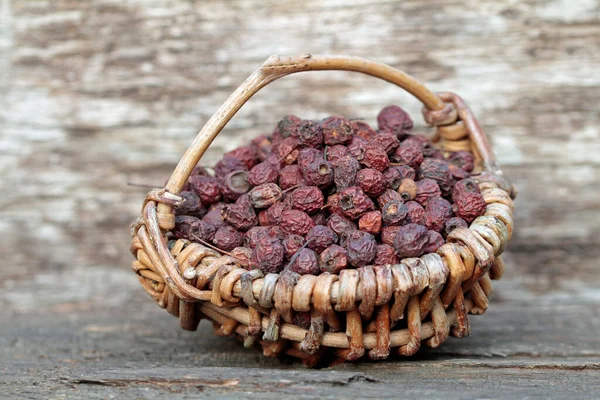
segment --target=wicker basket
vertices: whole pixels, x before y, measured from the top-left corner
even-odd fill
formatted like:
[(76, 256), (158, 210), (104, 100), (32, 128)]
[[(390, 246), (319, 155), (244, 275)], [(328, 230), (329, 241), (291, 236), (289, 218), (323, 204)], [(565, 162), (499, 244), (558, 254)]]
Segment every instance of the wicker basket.
[[(306, 55), (299, 57), (271, 57), (238, 88), (202, 129), (177, 166), (165, 188), (152, 190), (144, 202), (142, 214), (133, 225), (131, 250), (136, 259), (133, 268), (146, 292), (162, 307), (179, 318), (182, 329), (195, 330), (201, 318), (211, 319), (216, 335), (240, 335), (247, 347), (260, 343), (266, 356), (289, 355), (300, 358), (312, 367), (322, 360), (357, 360), (367, 353), (371, 359), (385, 359), (392, 353), (408, 356), (415, 354), (422, 344), (436, 348), (450, 336), (463, 337), (470, 334), (468, 314), (481, 314), (488, 308), (488, 297), (492, 290), (491, 279), (500, 279), (505, 268), (500, 257), (513, 231), (513, 187), (503, 179), (486, 136), (464, 101), (453, 93), (432, 93), (412, 77), (387, 65), (355, 57), (338, 56), (328, 57)], [(339, 275), (324, 273), (319, 275), (269, 274), (241, 269), (230, 256), (223, 256), (202, 245), (179, 240), (169, 249), (166, 236), (174, 226), (172, 207), (182, 199), (178, 194), (209, 145), (226, 124), (249, 98), (270, 82), (293, 73), (313, 70), (342, 70), (359, 72), (385, 80), (406, 90), (422, 102), (425, 122), (438, 128), (433, 141), (445, 151), (469, 150), (475, 155), (478, 173), (474, 176), (488, 205), (485, 214), (474, 221), (469, 228), (454, 229), (437, 253), (406, 259), (395, 265), (370, 266), (344, 270)], [(292, 324), (293, 312), (311, 312), (311, 328), (307, 330)]]

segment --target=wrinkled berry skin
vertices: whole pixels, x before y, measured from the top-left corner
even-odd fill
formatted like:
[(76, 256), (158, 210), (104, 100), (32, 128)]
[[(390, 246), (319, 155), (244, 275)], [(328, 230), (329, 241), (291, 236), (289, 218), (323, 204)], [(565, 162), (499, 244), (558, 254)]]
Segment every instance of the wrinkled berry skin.
[(327, 226), (335, 233), (340, 237), (348, 234), (352, 232), (357, 229), (356, 224), (350, 220), (338, 214), (332, 214), (327, 220)]
[(403, 142), (394, 152), (390, 157), (391, 161), (401, 165), (405, 165), (414, 169), (418, 169), (420, 165), (424, 160), (423, 150), (414, 145)]
[(388, 185), (392, 189), (397, 190), (403, 179), (415, 179), (415, 171), (409, 166), (404, 165), (402, 166), (391, 166), (384, 171), (383, 173)]
[(395, 253), (395, 251), (393, 247), (387, 244), (382, 244), (377, 246), (376, 250), (376, 254), (375, 258), (373, 262), (374, 265), (379, 265), (398, 264), (398, 258)]
[(391, 246), (393, 246), (396, 235), (401, 227), (402, 226), (395, 225), (391, 226), (385, 226), (382, 228), (381, 235), (381, 241), (383, 244), (387, 244)]
[(197, 241), (197, 239), (210, 242), (214, 237), (217, 228), (213, 225), (203, 221), (198, 218), (191, 216), (184, 215), (175, 217), (175, 226), (172, 231), (173, 235), (178, 239), (186, 239), (192, 241)]
[(404, 203), (400, 201), (394, 200), (385, 204), (381, 212), (382, 218), (385, 225), (399, 225), (403, 223), (406, 219), (408, 215), (408, 209)]
[(457, 151), (452, 153), (448, 159), (449, 163), (456, 166), (469, 173), (473, 171), (474, 167), (474, 156), (470, 152), (466, 151)]
[(304, 237), (294, 234), (290, 234), (283, 239), (282, 244), (284, 248), (285, 256), (288, 260), (304, 245), (305, 241)]
[(297, 210), (286, 210), (282, 212), (281, 217), (282, 222), (281, 225), (281, 229), (287, 234), (296, 234), (301, 236), (305, 236), (314, 225), (314, 223), (310, 216), (304, 212)]
[(463, 219), (459, 217), (452, 217), (446, 221), (444, 229), (444, 233), (447, 235), (453, 231), (454, 229), (461, 228), (468, 228), (468, 223)]
[(350, 122), (353, 129), (353, 134), (368, 141), (372, 139), (377, 133), (373, 130), (369, 124), (363, 121), (359, 120), (354, 120)]
[(358, 136), (354, 136), (350, 142), (347, 147), (350, 155), (356, 159), (360, 161), (364, 158), (364, 154), (367, 143), (368, 145), (368, 140), (362, 138)]
[(435, 231), (429, 231), (428, 234), (428, 239), (427, 243), (424, 248), (424, 253), (433, 253), (437, 251), (444, 243), (444, 239), (441, 234)]
[(264, 273), (276, 273), (281, 270), (284, 257), (284, 248), (279, 240), (269, 237), (263, 237), (258, 240), (253, 251), (252, 258), (252, 263)]
[(251, 228), (245, 233), (244, 238), (244, 246), (249, 248), (254, 249), (258, 240), (265, 237), (269, 237), (269, 227), (262, 227), (256, 226)]
[(374, 136), (369, 142), (372, 143), (378, 144), (383, 147), (388, 154), (392, 153), (400, 144), (399, 140), (397, 138), (395, 134), (383, 132)]
[(222, 196), (220, 186), (219, 180), (213, 177), (200, 175), (194, 175), (189, 178), (189, 182), (192, 190), (197, 194), (200, 199), (201, 203), (208, 205), (216, 203), (220, 201)]
[(176, 215), (194, 215), (205, 211), (201, 203), (199, 196), (195, 193), (191, 191), (182, 191), (180, 194), (183, 200), (178, 205), (174, 206), (174, 211)]
[(450, 194), (454, 185), (454, 180), (451, 174), (446, 161), (430, 158), (428, 158), (421, 163), (418, 172), (419, 179), (430, 179), (435, 180), (443, 194)]
[(401, 259), (411, 257), (419, 257), (425, 253), (429, 238), (428, 230), (424, 226), (411, 223), (400, 227), (394, 239), (394, 248), (398, 257)]
[(237, 158), (230, 156), (224, 156), (220, 161), (216, 163), (214, 169), (215, 177), (223, 179), (226, 175), (232, 172), (240, 170), (248, 170), (246, 164)]
[(212, 210), (211, 210), (201, 219), (205, 222), (218, 228), (226, 225), (221, 216), (221, 212), (222, 208), (217, 208)]
[(342, 157), (348, 156), (349, 152), (347, 147), (343, 145), (334, 145), (332, 146), (328, 146), (326, 149), (325, 153), (326, 157), (325, 157), (327, 161), (331, 162), (334, 167), (336, 166), (336, 161), (340, 159)]
[(252, 270), (252, 249), (245, 247), (237, 247), (230, 251), (230, 255), (234, 258), (237, 264), (241, 267), (247, 270)]
[(425, 210), (420, 204), (415, 201), (410, 201), (405, 204), (408, 210), (408, 219), (407, 217), (408, 222), (423, 225), (424, 223), (424, 218)]
[(342, 270), (346, 268), (348, 263), (346, 251), (344, 248), (338, 245), (332, 245), (323, 251), (320, 255), (319, 265), (321, 272), (328, 272), (332, 274), (338, 274)]
[(415, 182), (418, 190), (416, 192), (415, 201), (416, 201), (423, 206), (426, 206), (430, 198), (435, 197), (440, 197), (442, 194), (437, 182), (431, 179), (423, 179)]
[(375, 206), (372, 200), (358, 187), (350, 187), (340, 192), (339, 203), (339, 207), (343, 215), (353, 220), (360, 218), (366, 212), (374, 210)]
[(356, 184), (357, 174), (360, 169), (360, 164), (354, 157), (350, 156), (344, 156), (333, 162), (334, 168), (334, 182), (338, 191), (338, 192), (343, 190), (351, 186), (355, 186)]
[(381, 110), (377, 118), (379, 129), (381, 131), (392, 133), (396, 135), (400, 139), (412, 131), (413, 125), (412, 120), (406, 111), (399, 107), (394, 105), (390, 105)]
[(448, 167), (451, 174), (453, 178), (457, 180), (466, 179), (470, 177), (470, 173), (469, 173), (453, 164), (449, 164)]
[(323, 194), (319, 188), (315, 186), (303, 186), (291, 192), (291, 199), (292, 207), (301, 211), (311, 214), (319, 211), (324, 204), (324, 199)]
[(389, 189), (386, 189), (377, 199), (377, 203), (378, 201), (379, 208), (383, 208), (385, 205), (387, 203), (394, 200), (402, 202), (403, 200), (400, 194), (397, 192), (393, 190)]
[(321, 125), (325, 144), (330, 146), (332, 145), (348, 143), (352, 138), (353, 129), (348, 119), (343, 117), (333, 116), (322, 120)]
[(238, 230), (246, 231), (254, 226), (258, 223), (258, 219), (254, 210), (250, 205), (250, 207), (244, 204), (228, 204), (221, 212), (222, 219)]
[(333, 168), (332, 164), (324, 160), (319, 161), (315, 161), (309, 164), (303, 172), (304, 179), (307, 184), (311, 186), (316, 186), (324, 188), (332, 184), (334, 176)]
[(387, 153), (383, 147), (379, 144), (370, 142), (365, 146), (364, 151), (362, 155), (362, 160), (359, 160), (361, 163), (369, 168), (372, 168), (382, 172), (389, 166), (389, 159)]
[(320, 253), (330, 246), (338, 242), (338, 237), (336, 233), (327, 226), (320, 225), (316, 225), (310, 229), (306, 236), (306, 240), (309, 242), (307, 247), (318, 253)]
[(305, 147), (311, 147), (316, 148), (323, 144), (323, 135), (321, 127), (317, 122), (310, 120), (303, 120), (298, 126), (296, 130), (293, 135), (297, 140), (299, 145)]
[(256, 166), (252, 168), (248, 174), (248, 182), (254, 186), (258, 186), (267, 183), (277, 183), (279, 176), (279, 170), (278, 166), (266, 161), (256, 165)]
[(425, 209), (424, 220), (424, 224), (426, 228), (440, 233), (444, 227), (446, 222), (452, 215), (452, 206), (449, 201), (441, 197), (435, 197), (430, 199)]
[(327, 223), (328, 215), (324, 212), (320, 211), (311, 215), (311, 217), (315, 225), (326, 225)]
[(226, 201), (234, 201), (242, 195), (246, 193), (250, 190), (251, 186), (248, 181), (248, 172), (243, 170), (239, 170), (228, 173), (223, 179), (221, 183), (221, 190), (223, 197)]
[(323, 150), (318, 149), (314, 148), (302, 148), (299, 152), (298, 157), (297, 164), (301, 170), (307, 169), (308, 165), (316, 161), (324, 161), (325, 159)]
[(453, 207), (456, 215), (469, 223), (473, 222), (473, 220), (484, 213), (487, 205), (483, 197), (477, 184), (472, 179), (464, 179), (456, 183), (452, 192), (452, 196), (454, 203)]
[(227, 225), (218, 228), (214, 236), (213, 240), (213, 244), (220, 249), (226, 251), (230, 251), (236, 247), (240, 247), (243, 245), (244, 237), (244, 233), (237, 230), (231, 226)]
[(380, 234), (383, 224), (381, 211), (372, 211), (364, 214), (359, 220), (358, 224), (361, 231), (364, 231), (374, 235)]
[(296, 132), (302, 120), (296, 116), (292, 115), (286, 115), (283, 119), (278, 122), (277, 127), (278, 132), (285, 138), (295, 135)]
[(293, 324), (301, 328), (305, 329), (309, 329), (311, 324), (311, 317), (310, 312), (295, 312), (292, 319)]
[(288, 137), (283, 140), (279, 146), (277, 150), (280, 158), (284, 163), (289, 165), (295, 163), (297, 160), (299, 152), (298, 147), (298, 142), (296, 138), (292, 137)]
[(267, 183), (256, 187), (252, 189), (249, 193), (249, 197), (253, 207), (261, 209), (262, 208), (267, 208), (271, 206), (280, 200), (283, 196), (281, 188), (275, 184), (271, 183)]
[(302, 248), (298, 253), (295, 259), (291, 265), (290, 270), (297, 273), (301, 275), (318, 275), (320, 271), (319, 268), (319, 264), (317, 254), (313, 250), (306, 248)]
[(256, 147), (251, 145), (243, 146), (228, 152), (223, 156), (228, 157), (232, 157), (242, 162), (245, 166), (244, 170), (248, 170), (252, 168), (257, 164), (259, 157), (258, 151)]
[(280, 223), (281, 217), (281, 213), (286, 209), (284, 204), (281, 202), (279, 202), (274, 204), (265, 210), (261, 211), (258, 216), (259, 225), (264, 226), (276, 225)]
[(364, 266), (370, 264), (374, 259), (376, 255), (377, 243), (374, 236), (366, 232), (358, 230), (348, 235), (346, 242), (346, 251), (349, 264), (356, 267)]
[(305, 183), (303, 175), (301, 170), (298, 165), (288, 165), (281, 169), (279, 176), (279, 185), (282, 190), (286, 190), (296, 185), (301, 185)]
[(356, 184), (362, 189), (364, 193), (371, 197), (376, 197), (382, 194), (386, 190), (387, 186), (387, 182), (383, 174), (379, 171), (375, 169), (370, 168), (366, 168), (359, 171), (356, 175)]

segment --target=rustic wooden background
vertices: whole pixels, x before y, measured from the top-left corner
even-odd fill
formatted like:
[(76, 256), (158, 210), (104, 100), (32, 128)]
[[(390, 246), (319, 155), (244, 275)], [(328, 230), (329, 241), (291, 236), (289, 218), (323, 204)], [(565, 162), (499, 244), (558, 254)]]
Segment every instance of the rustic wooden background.
[[(306, 396), (373, 396), (436, 397), (591, 396), (600, 378), (599, 298), (600, 215), (600, 3), (595, 0), (460, 1), (384, 0), (287, 1), (97, 0), (0, 0), (0, 309), (0, 380), (10, 393), (33, 397), (147, 397), (204, 395), (275, 398), (287, 394)], [(408, 71), (436, 90), (455, 90), (469, 102), (490, 136), (504, 171), (519, 189), (516, 214), (517, 229), (508, 252), (506, 279), (498, 284), (488, 315), (473, 319), (473, 336), (419, 356), (416, 360), (345, 366), (318, 372), (264, 358), (224, 338), (213, 338), (206, 324), (196, 333), (180, 332), (177, 322), (146, 298), (130, 271), (129, 224), (140, 209), (145, 190), (126, 186), (127, 180), (161, 185), (200, 127), (243, 79), (272, 54), (294, 55), (308, 53), (363, 55)], [(374, 121), (378, 108), (394, 103), (407, 107), (420, 122), (418, 103), (392, 86), (360, 75), (322, 72), (284, 78), (262, 91), (235, 118), (210, 149), (206, 161), (257, 134), (270, 131), (279, 117), (290, 112), (308, 118), (338, 113)]]

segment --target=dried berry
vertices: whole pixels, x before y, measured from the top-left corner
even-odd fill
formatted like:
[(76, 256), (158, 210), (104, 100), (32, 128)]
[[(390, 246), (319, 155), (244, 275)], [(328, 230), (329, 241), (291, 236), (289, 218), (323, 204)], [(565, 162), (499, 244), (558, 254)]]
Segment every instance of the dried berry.
[(299, 152), (297, 139), (294, 137), (288, 137), (283, 140), (277, 149), (279, 157), (284, 163), (289, 165), (295, 163), (298, 157)]
[(226, 225), (221, 216), (221, 210), (220, 208), (218, 209), (214, 209), (210, 211), (206, 214), (205, 215), (202, 220), (207, 223), (218, 228)]
[(362, 138), (358, 136), (354, 136), (351, 141), (347, 146), (349, 154), (356, 159), (360, 161), (363, 159), (366, 145), (368, 144), (368, 140)]
[(468, 227), (468, 223), (466, 221), (459, 217), (452, 217), (446, 221), (444, 229), (444, 233), (447, 235), (455, 229), (458, 228), (466, 228)]
[(225, 251), (230, 251), (236, 247), (240, 247), (243, 245), (244, 237), (244, 233), (237, 230), (231, 226), (225, 225), (218, 228), (215, 234), (212, 242), (216, 246), (221, 249)]
[(429, 199), (433, 197), (437, 197), (441, 196), (441, 191), (436, 181), (429, 179), (420, 179), (422, 180), (416, 181), (417, 189), (415, 200), (416, 201), (423, 206), (426, 206)]
[(221, 187), (221, 191), (225, 200), (234, 201), (242, 195), (246, 193), (250, 190), (251, 186), (248, 181), (248, 172), (243, 170), (240, 170), (231, 172), (224, 177), (223, 182)]
[(408, 220), (410, 223), (423, 224), (424, 220), (425, 209), (421, 205), (415, 201), (410, 201), (405, 204), (408, 210)]
[(470, 173), (469, 173), (457, 166), (453, 164), (449, 164), (448, 167), (451, 174), (453, 178), (458, 180), (465, 179), (466, 179), (470, 177)]
[(400, 201), (396, 200), (392, 200), (384, 205), (381, 212), (383, 221), (385, 225), (399, 225), (403, 223), (406, 219), (408, 215), (408, 209), (404, 203)]
[(256, 226), (251, 228), (245, 233), (244, 238), (244, 246), (249, 248), (254, 249), (255, 246), (259, 239), (266, 237), (270, 237), (269, 232), (269, 227)]
[(179, 239), (186, 239), (192, 241), (198, 241), (198, 239), (209, 242), (213, 239), (217, 229), (215, 226), (197, 218), (192, 216), (175, 216), (175, 226), (172, 231), (174, 236)]
[(373, 262), (374, 265), (379, 265), (398, 264), (398, 257), (396, 256), (394, 248), (390, 245), (386, 244), (381, 244), (376, 247), (376, 254), (375, 258)]
[(298, 165), (289, 165), (281, 169), (279, 176), (279, 185), (282, 190), (286, 190), (296, 185), (300, 185), (304, 184), (304, 178), (301, 170)]
[(268, 183), (256, 187), (252, 189), (249, 193), (249, 197), (253, 207), (256, 208), (267, 208), (279, 201), (283, 196), (282, 191), (280, 187), (273, 183)]
[(472, 172), (474, 168), (474, 156), (470, 152), (466, 151), (456, 151), (451, 154), (448, 160), (449, 163), (458, 167), (467, 172)]
[(278, 166), (272, 163), (268, 162), (262, 162), (253, 167), (248, 174), (248, 182), (254, 186), (258, 186), (267, 183), (277, 183), (279, 176), (279, 170)]
[(252, 249), (245, 247), (237, 247), (230, 251), (230, 255), (234, 258), (237, 264), (244, 269), (249, 270), (253, 269), (251, 260), (252, 256)]
[(218, 179), (210, 176), (194, 175), (189, 178), (189, 182), (192, 189), (199, 197), (201, 202), (204, 204), (212, 204), (216, 203), (220, 201), (222, 196)]
[(241, 170), (248, 170), (246, 164), (237, 158), (230, 156), (225, 156), (214, 166), (215, 177), (219, 178), (223, 178), (231, 172)]
[(428, 240), (426, 246), (425, 244), (424, 252), (427, 253), (433, 253), (437, 251), (444, 243), (444, 239), (441, 234), (435, 231), (429, 231), (428, 234)]
[(393, 133), (400, 139), (402, 138), (411, 131), (413, 127), (413, 123), (408, 113), (398, 106), (390, 105), (381, 110), (377, 118), (378, 125), (380, 130), (386, 132)]
[(276, 273), (281, 270), (284, 258), (284, 248), (279, 240), (269, 237), (263, 237), (257, 241), (252, 254), (252, 263), (264, 273)]
[(331, 162), (334, 167), (336, 166), (336, 162), (341, 158), (350, 155), (347, 147), (343, 145), (334, 145), (332, 146), (327, 146), (325, 149), (325, 159), (330, 162)]
[(372, 197), (376, 197), (382, 194), (386, 190), (387, 186), (387, 182), (383, 174), (379, 171), (375, 169), (370, 168), (366, 168), (359, 171), (356, 176), (356, 184), (362, 189), (365, 194)]
[(468, 223), (470, 223), (476, 218), (484, 213), (486, 209), (486, 203), (476, 183), (470, 179), (464, 179), (456, 183), (452, 195), (454, 203), (453, 207), (456, 216), (460, 217)]
[(243, 146), (226, 153), (225, 153), (224, 157), (232, 157), (240, 161), (245, 165), (245, 169), (248, 170), (254, 167), (258, 163), (259, 155), (256, 146), (249, 145), (247, 146)]
[(395, 238), (401, 226), (396, 225), (394, 226), (385, 226), (382, 228), (381, 235), (381, 241), (383, 244), (387, 244), (393, 247)]
[(339, 203), (339, 207), (342, 213), (347, 217), (353, 220), (357, 219), (365, 213), (374, 210), (375, 206), (372, 200), (367, 196), (364, 193), (359, 187), (350, 187), (340, 192)]
[(425, 147), (423, 150), (423, 156), (427, 158), (440, 160), (445, 161), (444, 155), (443, 155), (442, 151), (436, 148), (430, 147)]
[(403, 202), (407, 202), (415, 199), (417, 194), (417, 185), (414, 180), (406, 178), (402, 180), (398, 188), (397, 193), (401, 195)]
[(353, 129), (348, 119), (340, 116), (333, 116), (322, 120), (321, 125), (323, 134), (323, 138), (326, 145), (330, 145), (343, 144), (349, 142), (352, 138)]
[(386, 189), (377, 199), (377, 203), (378, 201), (379, 208), (384, 208), (385, 204), (393, 200), (396, 200), (402, 202), (403, 200), (400, 194), (397, 192), (393, 190), (389, 189)]
[(306, 236), (306, 240), (308, 241), (308, 248), (320, 253), (330, 246), (338, 242), (338, 236), (333, 230), (326, 226), (320, 225), (316, 225), (310, 229)]
[(424, 161), (424, 157), (422, 149), (416, 146), (406, 142), (403, 142), (394, 152), (390, 157), (391, 161), (397, 164), (401, 165), (405, 165), (415, 169), (419, 168), (419, 165)]
[(358, 267), (367, 265), (372, 262), (376, 255), (377, 243), (374, 236), (366, 232), (357, 230), (348, 235), (346, 243), (346, 251), (349, 264)]
[(272, 135), (271, 138), (271, 151), (272, 151), (276, 154), (278, 159), (280, 158), (278, 155), (279, 149), (282, 143), (285, 138), (278, 130), (275, 130)]
[(280, 226), (275, 225), (267, 227), (267, 229), (269, 236), (277, 239), (282, 240), (286, 237), (286, 233), (282, 230)]
[(291, 263), (290, 270), (297, 273), (301, 275), (308, 275), (306, 274), (318, 275), (320, 270), (319, 271), (319, 266), (317, 254), (313, 250), (306, 248), (302, 248), (294, 258), (293, 262)]
[(370, 168), (372, 168), (382, 172), (389, 166), (389, 161), (387, 153), (383, 147), (377, 143), (370, 142), (365, 146), (363, 155), (362, 156), (362, 160), (359, 160), (362, 164)]
[(383, 225), (382, 219), (382, 215), (380, 211), (372, 211), (364, 214), (359, 220), (358, 225), (360, 230), (376, 235), (380, 233)]
[(372, 139), (376, 134), (369, 124), (363, 121), (359, 120), (352, 120), (351, 125), (353, 129), (353, 133), (357, 136), (367, 140), (368, 141)]
[(304, 169), (308, 167), (308, 165), (316, 161), (324, 161), (325, 159), (324, 155), (324, 151), (319, 149), (308, 147), (310, 148), (304, 148), (299, 151), (297, 163), (300, 168)]
[(326, 225), (328, 216), (325, 212), (321, 211), (322, 212), (318, 212), (311, 215), (311, 217), (315, 225)]
[(334, 176), (332, 164), (324, 160), (320, 161), (315, 161), (308, 165), (303, 172), (304, 179), (307, 184), (312, 186), (316, 186), (324, 188), (332, 184)]
[(301, 328), (305, 329), (309, 329), (311, 325), (311, 313), (309, 312), (297, 312), (293, 314), (292, 322), (293, 324)]
[(270, 138), (266, 135), (260, 135), (252, 140), (251, 143), (256, 149), (258, 156), (259, 161), (265, 161), (272, 152), (272, 143)]
[(452, 204), (447, 200), (441, 197), (432, 197), (428, 202), (426, 209), (427, 212), (433, 212), (438, 213), (446, 219), (449, 219), (452, 215)]
[(411, 223), (400, 227), (394, 240), (394, 248), (397, 254), (400, 259), (410, 257), (418, 257), (424, 254), (429, 237), (427, 229), (421, 225)]
[(180, 194), (182, 200), (179, 204), (174, 207), (175, 215), (193, 215), (201, 213), (205, 211), (202, 205), (199, 197), (196, 193), (189, 191), (182, 191)]
[(221, 216), (223, 220), (238, 230), (246, 231), (254, 226), (258, 223), (258, 219), (254, 210), (252, 207), (245, 204), (228, 204), (221, 212)]
[(396, 135), (390, 133), (382, 132), (373, 137), (370, 141), (370, 143), (374, 143), (378, 144), (383, 147), (388, 154), (392, 153), (400, 144), (399, 140), (397, 139)]
[(316, 148), (323, 144), (323, 134), (320, 126), (317, 122), (310, 120), (303, 120), (298, 126), (294, 133), (299, 145), (305, 147), (311, 147)]
[(210, 176), (210, 175), (205, 167), (201, 166), (196, 166), (193, 171), (192, 170), (191, 176), (197, 175), (206, 176)]
[(299, 126), (302, 121), (301, 119), (293, 115), (286, 115), (283, 119), (278, 122), (277, 127), (278, 131), (284, 138), (289, 137), (295, 134)]
[(357, 225), (350, 220), (338, 214), (332, 214), (327, 221), (327, 225), (332, 231), (338, 235), (338, 237), (349, 234), (350, 233), (357, 229)]
[(285, 237), (282, 242), (286, 258), (289, 259), (295, 254), (297, 253), (300, 248), (304, 245), (305, 241), (304, 237), (294, 234), (290, 234)]
[(345, 189), (356, 184), (356, 180), (357, 174), (360, 169), (360, 164), (354, 157), (350, 156), (343, 156), (335, 161), (334, 166), (334, 182), (338, 191), (344, 190)]
[(319, 267), (322, 272), (327, 272), (333, 274), (338, 274), (342, 270), (346, 268), (348, 263), (347, 258), (346, 250), (342, 247), (338, 245), (332, 245), (323, 251), (320, 255), (320, 260)]
[(315, 186), (303, 186), (291, 192), (291, 199), (292, 207), (310, 214), (320, 210), (324, 203), (324, 199), (323, 194), (319, 188)]
[(264, 226), (276, 225), (280, 223), (281, 218), (281, 214), (285, 208), (284, 204), (281, 202), (279, 202), (274, 204), (267, 209), (262, 211), (258, 215), (258, 219), (259, 225)]
[(415, 171), (410, 167), (406, 165), (401, 166), (391, 166), (384, 171), (383, 173), (389, 187), (395, 190), (397, 190), (400, 184), (403, 179), (415, 179)]
[(454, 183), (454, 179), (451, 174), (446, 161), (436, 159), (428, 158), (421, 163), (418, 173), (419, 179), (433, 179), (438, 185), (443, 194), (447, 194), (451, 193)]
[(422, 150), (431, 145), (431, 141), (430, 140), (427, 136), (423, 134), (418, 134), (412, 133), (408, 135), (407, 135), (405, 139), (402, 142), (402, 143), (414, 145), (421, 149)]
[(283, 231), (287, 234), (297, 234), (303, 236), (305, 236), (308, 232), (314, 225), (312, 220), (309, 215), (304, 212), (297, 210), (284, 210), (281, 215), (281, 227)]

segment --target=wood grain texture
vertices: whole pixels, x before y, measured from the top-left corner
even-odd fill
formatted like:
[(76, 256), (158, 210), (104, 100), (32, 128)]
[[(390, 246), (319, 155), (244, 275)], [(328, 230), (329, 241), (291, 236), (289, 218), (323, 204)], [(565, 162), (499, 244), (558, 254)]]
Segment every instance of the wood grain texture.
[[(598, 380), (600, 345), (596, 336), (599, 318), (600, 167), (600, 2), (596, 0), (457, 1), (387, 0), (275, 1), (93, 0), (0, 0), (0, 260), (0, 339), (1, 381), (25, 396), (103, 398), (112, 395), (125, 398), (174, 396), (247, 397), (253, 390), (268, 398), (301, 393), (304, 397), (397, 395), (400, 390), (407, 397), (500, 397), (589, 396), (590, 385)], [(176, 321), (143, 296), (129, 268), (129, 223), (139, 212), (145, 190), (126, 186), (127, 180), (162, 185), (199, 129), (231, 92), (271, 54), (295, 55), (309, 52), (317, 54), (352, 54), (388, 63), (417, 77), (434, 90), (453, 90), (467, 100), (490, 136), (502, 168), (520, 191), (516, 206), (516, 229), (507, 256), (507, 278), (498, 285), (487, 316), (473, 319), (473, 338), (450, 342), (412, 361), (344, 366), (321, 375), (269, 359), (222, 338), (215, 338), (204, 323), (197, 333), (180, 332)], [(223, 152), (261, 133), (269, 132), (280, 117), (290, 112), (309, 119), (339, 113), (373, 122), (379, 109), (394, 102), (407, 108), (421, 125), (418, 103), (398, 89), (374, 79), (350, 73), (318, 72), (285, 78), (264, 89), (245, 106), (213, 144), (205, 159), (209, 165)]]

